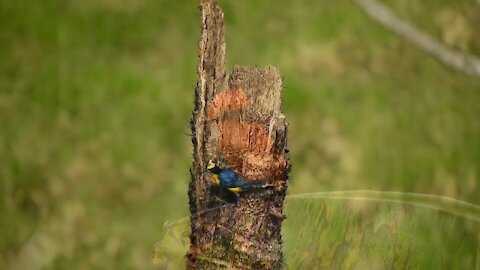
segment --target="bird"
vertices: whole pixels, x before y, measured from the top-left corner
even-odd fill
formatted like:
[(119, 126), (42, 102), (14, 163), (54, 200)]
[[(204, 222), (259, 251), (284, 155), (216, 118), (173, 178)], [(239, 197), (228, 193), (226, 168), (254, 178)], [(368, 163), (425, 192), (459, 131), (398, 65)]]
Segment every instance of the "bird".
[(233, 170), (229, 168), (222, 168), (216, 163), (210, 160), (207, 166), (207, 170), (211, 173), (212, 177), (216, 184), (222, 188), (232, 192), (236, 194), (254, 189), (260, 189), (269, 186), (268, 184), (257, 182), (250, 181), (246, 179)]

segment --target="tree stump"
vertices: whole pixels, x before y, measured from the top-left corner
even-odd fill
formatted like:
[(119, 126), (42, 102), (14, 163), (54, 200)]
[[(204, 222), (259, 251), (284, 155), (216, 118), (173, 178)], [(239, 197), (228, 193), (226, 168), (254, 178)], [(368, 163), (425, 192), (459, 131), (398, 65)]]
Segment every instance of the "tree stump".
[[(287, 127), (284, 115), (280, 112), (282, 82), (278, 70), (271, 66), (263, 68), (243, 67), (236, 67), (227, 78), (225, 70), (225, 47), (223, 14), (216, 0), (201, 0), (200, 6), (202, 18), (201, 38), (199, 48), (198, 82), (195, 91), (195, 106), (191, 122), (193, 151), (193, 162), (189, 192), (191, 219), (191, 245), (187, 257), (187, 269), (282, 269), (282, 252), (281, 225), (284, 218), (283, 207), (290, 165), (286, 156)], [(206, 168), (209, 160), (216, 160), (231, 168), (249, 181), (260, 181), (269, 185), (265, 188), (247, 191), (236, 196), (221, 191), (214, 183)]]

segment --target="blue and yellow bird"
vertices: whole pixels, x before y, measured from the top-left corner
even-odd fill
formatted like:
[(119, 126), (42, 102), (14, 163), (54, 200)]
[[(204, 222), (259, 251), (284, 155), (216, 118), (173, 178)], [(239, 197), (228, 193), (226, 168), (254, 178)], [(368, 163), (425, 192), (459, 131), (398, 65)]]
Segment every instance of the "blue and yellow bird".
[(222, 188), (238, 194), (238, 193), (250, 190), (264, 188), (269, 185), (262, 183), (249, 181), (237, 173), (233, 170), (228, 168), (222, 168), (214, 162), (210, 160), (207, 166), (207, 170), (212, 174), (212, 177), (217, 185), (218, 185)]

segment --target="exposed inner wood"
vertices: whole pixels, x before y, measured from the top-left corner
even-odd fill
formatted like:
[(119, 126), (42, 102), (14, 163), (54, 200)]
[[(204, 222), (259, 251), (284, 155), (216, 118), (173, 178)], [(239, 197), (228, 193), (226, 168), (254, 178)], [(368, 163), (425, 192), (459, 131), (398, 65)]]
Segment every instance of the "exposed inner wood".
[(240, 89), (228, 89), (216, 95), (211, 105), (208, 110), (208, 116), (209, 120), (216, 118), (228, 112), (234, 111), (248, 106), (252, 103), (248, 98), (244, 90)]

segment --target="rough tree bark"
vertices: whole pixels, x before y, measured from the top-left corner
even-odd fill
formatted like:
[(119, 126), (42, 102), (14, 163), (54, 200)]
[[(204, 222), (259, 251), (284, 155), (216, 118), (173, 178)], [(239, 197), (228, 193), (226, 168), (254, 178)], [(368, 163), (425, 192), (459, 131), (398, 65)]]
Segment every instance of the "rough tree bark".
[[(195, 106), (191, 123), (194, 161), (191, 172), (192, 176), (189, 191), (191, 219), (191, 245), (187, 256), (187, 269), (280, 269), (282, 265), (282, 252), (281, 225), (284, 218), (283, 205), (287, 186), (286, 184), (290, 165), (286, 156), (287, 129), (285, 117), (280, 113), (282, 80), (278, 71), (275, 67), (260, 68), (236, 67), (227, 78), (225, 70), (225, 47), (223, 14), (216, 0), (200, 0), (200, 6), (202, 19), (199, 49), (198, 80), (195, 92)], [(268, 188), (249, 191), (232, 198), (217, 189), (206, 169), (209, 160), (221, 161), (249, 180), (266, 182), (272, 186)]]

